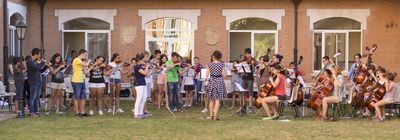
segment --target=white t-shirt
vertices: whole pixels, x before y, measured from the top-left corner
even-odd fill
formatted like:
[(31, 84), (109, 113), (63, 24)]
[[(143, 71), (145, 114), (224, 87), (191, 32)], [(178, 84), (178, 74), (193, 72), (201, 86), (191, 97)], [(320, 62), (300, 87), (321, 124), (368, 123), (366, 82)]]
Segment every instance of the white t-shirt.
[(184, 85), (194, 85), (195, 71), (194, 69), (189, 69), (186, 73), (185, 71), (184, 78)]
[(110, 80), (111, 78), (114, 79), (121, 79), (121, 70), (122, 68), (120, 66), (113, 62), (109, 63), (109, 66), (113, 68), (113, 70), (110, 75)]

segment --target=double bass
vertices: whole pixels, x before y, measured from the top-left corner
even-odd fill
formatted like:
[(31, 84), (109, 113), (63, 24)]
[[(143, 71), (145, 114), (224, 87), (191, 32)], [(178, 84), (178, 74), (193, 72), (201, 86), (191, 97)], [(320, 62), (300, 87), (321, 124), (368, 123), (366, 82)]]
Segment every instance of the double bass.
[(375, 68), (370, 64), (371, 55), (376, 51), (377, 47), (376, 43), (375, 45), (374, 43), (371, 50), (369, 47), (366, 47), (366, 49), (363, 54), (363, 55), (367, 57), (367, 62), (358, 67), (356, 71), (356, 75), (353, 80), (352, 82), (353, 82), (356, 89), (356, 95), (352, 101), (351, 103), (352, 105), (358, 108), (364, 108), (367, 104), (368, 106), (365, 96), (369, 91), (365, 88), (372, 86), (373, 86), (374, 81), (372, 78), (370, 73), (368, 72), (373, 69)]
[[(297, 105), (301, 105), (303, 103), (304, 99), (304, 93), (302, 89), (303, 88), (301, 84), (300, 85), (300, 81), (296, 76), (295, 83), (296, 84), (291, 87), (292, 91), (292, 94), (296, 94), (295, 98), (292, 103)], [(298, 65), (300, 65), (301, 64), (303, 60), (303, 56), (300, 56), (299, 60), (298, 61)], [(297, 73), (296, 74), (297, 76)]]

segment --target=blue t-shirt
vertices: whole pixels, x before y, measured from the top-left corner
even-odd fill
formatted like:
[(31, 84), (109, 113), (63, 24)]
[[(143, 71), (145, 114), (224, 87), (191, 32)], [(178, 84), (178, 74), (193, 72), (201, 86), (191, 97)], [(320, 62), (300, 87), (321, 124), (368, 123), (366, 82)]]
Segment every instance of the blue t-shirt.
[(134, 69), (135, 85), (136, 86), (146, 86), (145, 75), (142, 74), (138, 71), (141, 69), (145, 69), (141, 66), (143, 65), (135, 65)]

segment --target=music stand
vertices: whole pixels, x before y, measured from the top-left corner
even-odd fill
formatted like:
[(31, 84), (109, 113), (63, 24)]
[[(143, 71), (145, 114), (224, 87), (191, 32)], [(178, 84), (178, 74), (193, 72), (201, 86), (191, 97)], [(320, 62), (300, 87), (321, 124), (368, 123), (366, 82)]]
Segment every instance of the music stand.
[[(241, 106), (239, 111), (235, 112), (232, 117), (238, 115), (236, 116), (243, 117), (243, 116), (250, 117), (247, 115), (247, 111), (244, 109), (247, 108), (247, 105), (246, 105), (244, 100), (242, 105), (243, 106)], [(234, 85), (234, 87), (235, 85), (234, 90), (236, 86), (237, 87), (242, 95), (242, 98), (244, 98), (243, 93), (247, 91), (247, 90), (242, 87), (239, 83), (235, 83)], [(239, 103), (244, 99), (241, 99), (239, 98)], [(237, 95), (233, 95), (231, 96), (235, 96)]]

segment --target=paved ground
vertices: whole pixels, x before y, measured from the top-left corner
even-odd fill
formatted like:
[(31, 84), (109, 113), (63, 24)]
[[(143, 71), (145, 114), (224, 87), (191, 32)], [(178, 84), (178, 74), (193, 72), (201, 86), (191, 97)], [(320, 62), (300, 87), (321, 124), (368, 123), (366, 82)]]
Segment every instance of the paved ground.
[(8, 109), (9, 108), (3, 108), (5, 109), (0, 109), (0, 122), (8, 119), (14, 118), (18, 115), (17, 114), (9, 112)]

